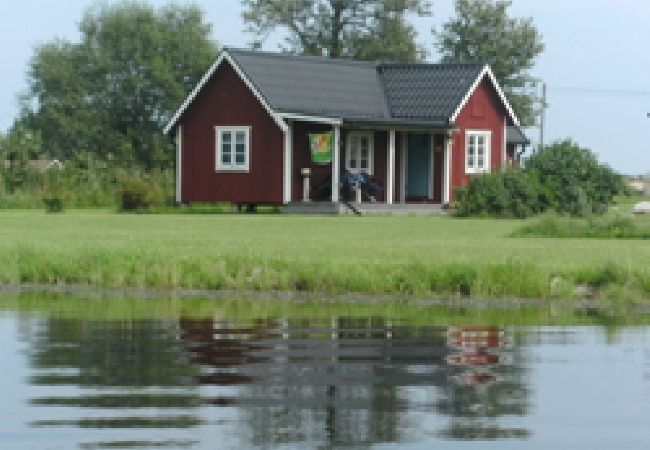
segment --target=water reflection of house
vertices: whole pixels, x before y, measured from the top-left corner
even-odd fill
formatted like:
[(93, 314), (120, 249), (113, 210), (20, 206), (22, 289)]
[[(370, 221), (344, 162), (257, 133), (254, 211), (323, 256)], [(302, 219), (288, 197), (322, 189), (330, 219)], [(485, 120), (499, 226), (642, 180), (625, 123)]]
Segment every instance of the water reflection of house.
[(514, 337), (504, 329), (496, 326), (469, 326), (467, 327), (450, 327), (447, 334), (447, 343), (452, 352), (446, 359), (450, 367), (450, 382), (444, 389), (445, 394), (439, 403), (439, 409), (448, 413), (450, 420), (449, 426), (439, 434), (445, 438), (466, 439), (526, 438), (529, 434), (527, 429), (516, 427), (505, 427), (499, 424), (497, 418), (505, 416), (523, 416), (527, 411), (529, 392), (523, 380), (523, 368), (516, 364)]
[[(444, 327), (410, 327), (392, 323), (382, 318), (335, 318), (316, 321), (304, 319), (292, 320), (261, 321), (242, 327), (228, 321), (198, 320), (181, 321), (182, 337), (192, 352), (191, 362), (202, 366), (198, 381), (206, 387), (219, 387), (207, 402), (219, 406), (235, 406), (243, 416), (241, 422), (249, 424), (246, 441), (253, 445), (267, 445), (311, 442), (320, 445), (346, 445), (363, 448), (379, 442), (395, 442), (407, 439), (414, 428), (409, 421), (436, 413), (457, 414), (472, 406), (466, 405), (450, 409), (446, 408), (450, 377), (458, 370), (447, 362), (455, 350), (448, 347), (449, 335)], [(502, 391), (492, 402), (508, 404), (508, 392)], [(436, 391), (443, 391), (443, 397), (436, 401)], [(501, 414), (497, 408), (492, 408), (497, 419)]]

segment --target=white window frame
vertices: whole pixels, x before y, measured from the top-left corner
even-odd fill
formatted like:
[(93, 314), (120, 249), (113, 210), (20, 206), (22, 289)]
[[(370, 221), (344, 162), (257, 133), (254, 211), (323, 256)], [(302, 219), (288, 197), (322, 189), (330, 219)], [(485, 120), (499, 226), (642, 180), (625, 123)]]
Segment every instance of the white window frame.
[[(357, 173), (364, 172), (372, 176), (374, 172), (374, 132), (367, 132), (355, 131), (348, 133), (346, 141), (346, 147), (345, 168), (352, 173)], [(368, 140), (368, 168), (351, 168), (350, 165), (352, 153), (352, 141), (354, 137), (366, 137)], [(359, 155), (357, 155), (357, 161), (360, 161)]]
[[(465, 168), (466, 174), (472, 174), (489, 173), (491, 170), (491, 150), (492, 130), (466, 130), (465, 137)], [(469, 164), (470, 139), (473, 138), (483, 137), (485, 142), (484, 155), (484, 163), (482, 167), (478, 167), (478, 150), (474, 156), (474, 163), (471, 167)]]
[[(215, 126), (215, 143), (216, 147), (215, 152), (215, 170), (218, 172), (224, 171), (237, 172), (249, 172), (250, 168), (251, 154), (251, 144), (252, 126)], [(245, 160), (244, 164), (235, 164), (235, 157), (236, 133), (243, 132), (245, 133)], [(222, 161), (222, 134), (229, 131), (232, 135), (231, 142), (231, 160), (230, 164), (224, 164)]]

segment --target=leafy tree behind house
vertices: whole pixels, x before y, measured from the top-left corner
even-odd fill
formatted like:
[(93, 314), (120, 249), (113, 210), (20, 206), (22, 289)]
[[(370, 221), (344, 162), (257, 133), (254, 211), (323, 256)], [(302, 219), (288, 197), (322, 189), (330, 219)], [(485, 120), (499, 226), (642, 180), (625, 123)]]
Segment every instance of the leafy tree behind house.
[(414, 27), (406, 21), (406, 14), (428, 15), (430, 11), (430, 2), (426, 0), (241, 0), (244, 10), (243, 17), (255, 39), (254, 45), (260, 46), (272, 31), (282, 30), (287, 32), (284, 49), (299, 54), (335, 57), (346, 57), (379, 61), (412, 62), (423, 58), (425, 52), (415, 44), (416, 33)]
[(541, 36), (530, 18), (513, 18), (509, 16), (508, 10), (512, 4), (511, 0), (456, 0), (454, 17), (444, 24), (440, 32), (434, 31), (434, 37), (443, 62), (484, 62), (490, 64), (497, 78), (503, 87), (509, 100), (518, 116), (524, 125), (533, 125), (536, 117), (535, 104), (538, 100), (527, 89), (533, 80), (530, 74), (536, 58), (544, 49)]
[(79, 25), (81, 41), (77, 43), (56, 39), (37, 47), (30, 63), (28, 72), (29, 90), (25, 98), (25, 111), (22, 118), (41, 134), (45, 151), (52, 157), (68, 159), (79, 153), (90, 152), (103, 159), (114, 157), (122, 161), (138, 163), (146, 167), (164, 166), (174, 160), (171, 142), (159, 132), (217, 54), (217, 46), (210, 40), (211, 26), (205, 22), (203, 12), (196, 6), (171, 5), (156, 9), (143, 2), (125, 1), (114, 4), (98, 3), (86, 11)]

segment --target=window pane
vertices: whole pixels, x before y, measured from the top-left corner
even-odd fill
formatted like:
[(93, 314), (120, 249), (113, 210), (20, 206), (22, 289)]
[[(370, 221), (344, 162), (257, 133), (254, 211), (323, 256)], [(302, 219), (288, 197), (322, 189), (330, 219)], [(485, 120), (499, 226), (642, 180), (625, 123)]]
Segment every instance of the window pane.
[(223, 131), (221, 132), (222, 142), (225, 144), (230, 144), (232, 139), (232, 135), (231, 132), (227, 131)]
[(245, 164), (246, 152), (246, 148), (245, 144), (236, 143), (235, 148), (235, 160), (238, 165)]
[(483, 146), (485, 142), (485, 137), (483, 135), (479, 135), (478, 137), (477, 135), (477, 142), (479, 146)]
[(360, 146), (362, 150), (367, 151), (369, 147), (368, 137), (361, 137), (360, 140)]
[(231, 148), (230, 144), (226, 144), (225, 141), (222, 146), (221, 159), (222, 164), (227, 165), (231, 164)]
[(242, 131), (238, 131), (237, 133), (236, 131), (236, 143), (239, 144), (245, 144), (246, 138), (246, 133)]

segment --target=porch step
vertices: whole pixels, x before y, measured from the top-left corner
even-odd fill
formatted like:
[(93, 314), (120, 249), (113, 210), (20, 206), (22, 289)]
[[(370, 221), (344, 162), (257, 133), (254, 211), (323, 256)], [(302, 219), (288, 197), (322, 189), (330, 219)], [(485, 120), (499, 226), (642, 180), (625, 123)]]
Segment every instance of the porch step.
[(418, 204), (414, 203), (398, 204), (389, 205), (384, 203), (351, 203), (352, 209), (342, 203), (324, 202), (315, 201), (313, 202), (292, 202), (286, 205), (282, 208), (282, 212), (288, 214), (338, 215), (349, 214), (379, 214), (402, 215), (431, 215), (444, 213), (445, 211), (440, 204)]
[(434, 204), (424, 203), (420, 204), (412, 203), (399, 203), (390, 205), (383, 203), (362, 203), (354, 205), (364, 214), (379, 214), (402, 215), (426, 215), (441, 214), (445, 212), (441, 204)]
[(314, 215), (340, 215), (346, 213), (347, 208), (344, 204), (324, 201), (319, 201), (303, 202), (297, 201), (299, 202), (292, 202), (282, 207), (282, 212), (287, 214)]

